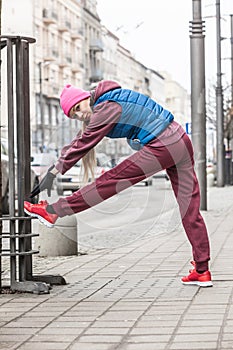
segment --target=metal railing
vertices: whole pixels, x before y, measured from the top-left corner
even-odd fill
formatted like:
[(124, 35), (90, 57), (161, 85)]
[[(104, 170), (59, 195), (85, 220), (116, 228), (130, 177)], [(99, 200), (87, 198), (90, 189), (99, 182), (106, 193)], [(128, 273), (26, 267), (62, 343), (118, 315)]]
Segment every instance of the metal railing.
[[(24, 215), (24, 201), (31, 191), (30, 146), (30, 99), (29, 76), (29, 45), (36, 42), (34, 38), (18, 36), (7, 36), (1, 35), (1, 59), (5, 59), (6, 69), (6, 86), (4, 88), (7, 93), (8, 135), (8, 163), (9, 181), (8, 185), (9, 191), (9, 214), (0, 216), (1, 223), (0, 228), (0, 268), (2, 269), (2, 259), (8, 259), (10, 271), (10, 284), (8, 287), (13, 291), (30, 292), (39, 294), (44, 293), (49, 293), (52, 284), (66, 284), (64, 278), (59, 275), (53, 276), (49, 275), (43, 276), (44, 275), (34, 276), (32, 270), (32, 256), (40, 252), (32, 249), (32, 238), (39, 235), (31, 231), (31, 218)], [(2, 285), (2, 272), (0, 269), (0, 292), (6, 287)]]

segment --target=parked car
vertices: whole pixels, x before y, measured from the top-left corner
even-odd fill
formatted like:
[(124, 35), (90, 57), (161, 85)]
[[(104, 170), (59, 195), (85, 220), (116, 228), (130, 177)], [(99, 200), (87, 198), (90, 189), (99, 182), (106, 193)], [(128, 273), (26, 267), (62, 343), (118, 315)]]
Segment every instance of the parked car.
[(103, 174), (107, 171), (111, 169), (112, 167), (111, 161), (110, 160), (108, 156), (104, 153), (97, 153), (96, 158), (96, 166), (94, 176), (96, 178)]
[(82, 179), (83, 177), (81, 171), (81, 161), (78, 161), (72, 168), (68, 170), (65, 174), (58, 177), (56, 182), (57, 190), (58, 195), (63, 195), (64, 191), (70, 191), (74, 192), (78, 190), (81, 187), (82, 183)]
[(206, 170), (207, 176), (211, 174), (214, 176), (214, 180), (218, 179), (217, 178), (217, 174), (216, 163), (211, 161), (207, 161), (206, 164)]
[[(63, 175), (58, 176), (56, 181), (57, 191), (58, 195), (63, 195), (65, 190), (66, 191), (70, 191), (74, 192), (78, 190), (79, 188), (83, 186), (83, 170), (81, 166), (81, 160), (80, 160), (70, 169)], [(105, 172), (110, 169), (111, 169), (111, 163), (108, 157), (103, 153), (100, 153), (96, 155), (96, 167), (94, 173), (94, 177), (97, 178)], [(90, 177), (89, 182), (93, 181)]]
[[(1, 160), (2, 180), (2, 213), (4, 214), (8, 214), (9, 212), (9, 166), (8, 147), (8, 143), (7, 139), (1, 138)], [(31, 169), (31, 189), (32, 189), (39, 183), (39, 179), (37, 175), (33, 169)], [(37, 196), (32, 199), (33, 204), (38, 202), (38, 196)], [(16, 197), (17, 195), (17, 182), (16, 184)], [(17, 172), (17, 167), (15, 167), (15, 168)], [(17, 174), (16, 172), (16, 176), (17, 178)], [(15, 164), (16, 166), (16, 161)]]
[(45, 175), (49, 167), (54, 163), (55, 163), (57, 158), (53, 154), (49, 153), (35, 153), (31, 155), (31, 167), (36, 174), (39, 179), (40, 182)]

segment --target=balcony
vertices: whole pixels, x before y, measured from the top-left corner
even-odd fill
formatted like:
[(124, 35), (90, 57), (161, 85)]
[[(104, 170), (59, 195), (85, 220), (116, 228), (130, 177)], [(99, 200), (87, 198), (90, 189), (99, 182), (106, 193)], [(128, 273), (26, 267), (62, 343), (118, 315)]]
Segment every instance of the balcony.
[(52, 98), (57, 97), (60, 93), (60, 86), (57, 84), (53, 84), (51, 87), (50, 91), (49, 92), (49, 96), (47, 97)]
[(92, 39), (90, 42), (90, 51), (97, 52), (103, 51), (104, 49), (103, 43), (101, 39)]
[(99, 81), (103, 79), (103, 71), (100, 69), (92, 69), (90, 78), (90, 82), (95, 82)]
[(73, 63), (72, 67), (71, 69), (73, 73), (83, 72), (84, 68), (84, 67), (83, 63)]
[(83, 29), (79, 28), (75, 28), (77, 29), (71, 29), (71, 38), (74, 39), (82, 39), (84, 34)]
[(71, 30), (71, 22), (69, 20), (66, 20), (62, 21), (62, 22), (58, 24), (58, 31), (61, 32), (66, 32)]
[(59, 67), (62, 68), (69, 66), (69, 64), (65, 58), (64, 57), (60, 57), (58, 63)]
[(57, 14), (54, 10), (50, 9), (49, 10), (47, 9), (43, 9), (43, 22), (46, 24), (52, 24), (56, 23), (58, 18)]
[(57, 59), (59, 54), (58, 51), (59, 50), (55, 47), (47, 47), (44, 51), (44, 60), (47, 61), (53, 61)]

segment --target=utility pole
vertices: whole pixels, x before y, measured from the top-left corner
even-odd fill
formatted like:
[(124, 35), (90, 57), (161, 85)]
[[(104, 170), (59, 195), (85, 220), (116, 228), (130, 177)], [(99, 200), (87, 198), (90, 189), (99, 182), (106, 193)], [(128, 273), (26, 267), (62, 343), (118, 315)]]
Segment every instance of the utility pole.
[[(1, 165), (0, 168), (0, 216), (2, 216), (2, 174)], [(2, 233), (2, 221), (0, 221), (0, 252), (2, 252), (2, 237), (1, 239)], [(1, 47), (0, 49), (0, 108), (1, 106)], [(2, 23), (1, 25), (2, 11), (2, 0), (0, 0), (0, 36), (1, 34), (1, 29)], [(1, 255), (0, 258), (0, 293), (2, 288), (1, 282), (2, 264)], [(0, 109), (0, 139), (1, 137), (1, 107)], [(1, 152), (0, 154), (0, 165), (1, 163)]]
[(220, 5), (220, 0), (216, 0), (216, 28), (217, 50), (217, 72), (216, 95), (216, 107), (217, 129), (217, 187), (224, 187), (224, 137), (223, 114), (223, 97), (222, 84), (221, 61), (221, 28)]
[[(43, 62), (39, 62), (38, 64), (39, 70), (39, 97), (40, 113), (41, 131), (41, 151), (43, 152), (45, 140), (44, 129), (44, 107), (43, 103), (44, 103), (43, 99), (42, 82), (42, 66)], [(36, 135), (36, 142), (38, 142), (38, 138)], [(37, 135), (37, 130), (36, 133)]]
[(193, 19), (190, 23), (190, 28), (191, 36), (190, 34), (191, 64), (191, 135), (194, 148), (196, 171), (200, 187), (201, 198), (200, 209), (203, 210), (207, 210), (207, 195), (206, 162), (206, 129), (205, 84), (205, 56), (204, 37), (205, 39), (204, 30), (204, 21), (202, 20), (201, 7), (201, 0), (192, 0)]
[[(48, 80), (48, 77), (47, 79), (43, 79), (42, 71), (44, 67), (50, 64), (53, 60), (51, 59), (49, 60), (41, 61), (38, 63), (39, 73), (39, 105), (40, 109), (41, 135), (41, 152), (44, 152), (45, 142), (46, 137), (45, 133), (46, 134), (45, 130), (46, 130), (45, 126), (44, 107), (44, 101), (45, 103), (43, 96), (43, 80)], [(37, 130), (36, 133), (36, 145), (38, 145), (38, 139)]]
[(231, 40), (230, 38), (231, 42), (231, 101), (232, 113), (233, 111), (233, 14), (230, 15), (231, 23), (230, 21), (231, 25)]
[(231, 14), (230, 17), (231, 35), (230, 41), (231, 43), (231, 99), (230, 120), (230, 125), (231, 131), (230, 129), (231, 141), (231, 147), (230, 145), (231, 151), (231, 156), (230, 173), (231, 175), (230, 184), (233, 184), (233, 162), (232, 153), (233, 131), (233, 14)]

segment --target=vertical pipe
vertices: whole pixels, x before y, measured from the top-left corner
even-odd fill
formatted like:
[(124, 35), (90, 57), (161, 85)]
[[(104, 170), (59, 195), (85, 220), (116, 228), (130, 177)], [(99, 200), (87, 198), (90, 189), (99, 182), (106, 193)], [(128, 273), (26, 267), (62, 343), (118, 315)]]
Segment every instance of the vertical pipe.
[(220, 13), (220, 0), (216, 0), (216, 29), (217, 51), (217, 74), (216, 93), (216, 97), (217, 131), (217, 187), (224, 187), (224, 137), (223, 116), (223, 99), (222, 84), (221, 61), (221, 25), (220, 20), (221, 22)]
[[(233, 14), (231, 14), (230, 17), (231, 35), (231, 40), (230, 38), (231, 46), (231, 102), (230, 119), (231, 117), (230, 128), (231, 145), (230, 147), (232, 151), (233, 133)], [(231, 155), (230, 176), (230, 184), (233, 185), (233, 157), (232, 159), (233, 154)]]
[(233, 112), (233, 14), (230, 15), (231, 23), (230, 21), (231, 25), (231, 100), (232, 114)]
[(204, 29), (204, 21), (202, 21), (201, 6), (201, 0), (193, 0), (192, 4), (193, 14), (193, 19), (190, 23), (191, 31), (190, 39), (191, 59), (191, 115), (192, 129), (191, 133), (195, 157), (195, 167), (200, 187), (201, 198), (200, 209), (203, 210), (207, 210), (207, 195), (206, 164), (206, 121), (205, 98), (205, 54), (204, 39), (205, 37), (203, 33)]
[[(24, 103), (25, 95), (24, 97), (23, 78), (23, 48), (21, 38), (17, 36), (16, 43), (16, 88), (17, 126), (17, 172), (18, 194), (18, 216), (24, 216), (24, 212), (23, 201), (25, 190), (25, 153), (24, 148), (25, 144), (24, 117), (25, 110), (24, 109)], [(19, 281), (26, 281), (25, 255), (21, 255), (23, 256), (19, 256)], [(21, 252), (25, 251), (25, 240), (20, 238), (19, 243), (19, 251)], [(22, 234), (24, 231), (24, 221), (19, 220), (18, 226), (19, 234)]]
[[(2, 215), (2, 174), (1, 165), (0, 168), (0, 215)], [(0, 49), (0, 127), (1, 125), (1, 47)], [(0, 255), (2, 252), (2, 221), (0, 221)], [(0, 257), (0, 291), (1, 293), (2, 286), (2, 282), (1, 278), (2, 272), (2, 263), (1, 254)], [(2, 5), (2, 0), (0, 0), (0, 36), (1, 34), (1, 23)], [(0, 154), (0, 165), (1, 163), (1, 152)], [(0, 138), (1, 136), (1, 126), (0, 128)]]
[[(9, 213), (10, 218), (15, 216), (15, 146), (15, 137), (14, 107), (13, 69), (13, 41), (7, 38), (7, 94), (8, 102), (7, 100), (8, 110), (8, 137), (9, 159)], [(16, 253), (16, 242), (14, 237), (16, 230), (15, 224), (16, 224), (14, 220), (10, 220), (10, 233), (13, 237), (10, 237), (10, 251), (12, 254)], [(12, 255), (10, 258), (10, 266), (11, 286), (16, 280), (16, 256)]]
[[(30, 121), (30, 104), (29, 71), (29, 44), (26, 40), (22, 42), (23, 56), (23, 82), (24, 104), (24, 151), (25, 167), (24, 171), (25, 177), (25, 184), (24, 182), (25, 193), (24, 197), (20, 199), (23, 205), (24, 198), (29, 195), (31, 191), (31, 175), (30, 158), (31, 154)], [(25, 257), (25, 272), (27, 280), (31, 280), (32, 272), (32, 257), (33, 256), (29, 255)], [(32, 250), (31, 238), (28, 237), (25, 241), (25, 250), (28, 251)], [(31, 221), (27, 220), (24, 223), (24, 232), (31, 232)]]
[(39, 97), (40, 111), (41, 133), (41, 146), (40, 148), (43, 153), (44, 147), (45, 136), (44, 133), (44, 113), (43, 98), (42, 81), (42, 63), (44, 62), (40, 62), (38, 63), (39, 71), (39, 84), (40, 90)]

